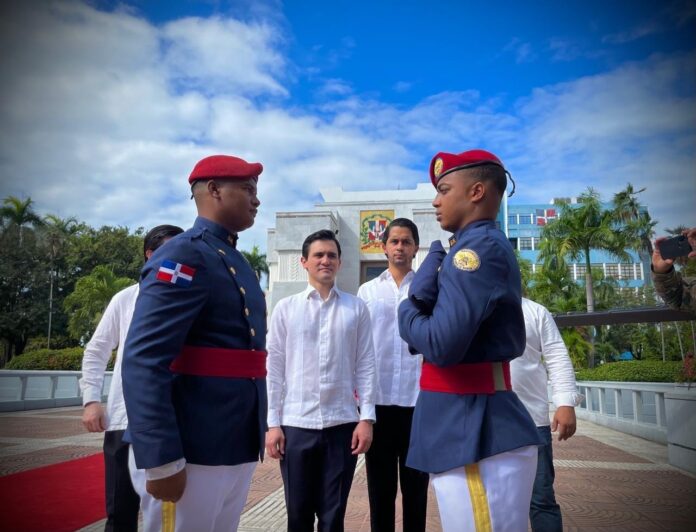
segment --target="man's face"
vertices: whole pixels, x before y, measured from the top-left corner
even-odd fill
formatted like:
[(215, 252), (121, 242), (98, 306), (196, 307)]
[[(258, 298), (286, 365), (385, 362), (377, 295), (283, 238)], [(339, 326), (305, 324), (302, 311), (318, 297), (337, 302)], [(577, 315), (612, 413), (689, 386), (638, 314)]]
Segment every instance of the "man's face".
[(250, 178), (245, 180), (229, 180), (219, 181), (220, 189), (220, 203), (222, 211), (222, 216), (225, 221), (224, 225), (228, 230), (237, 232), (245, 230), (253, 225), (260, 202), (257, 196), (257, 184), (255, 179)]
[(410, 229), (406, 227), (395, 226), (390, 228), (389, 235), (386, 244), (381, 244), (390, 265), (400, 268), (406, 268), (410, 269), (414, 258), (418, 249)]
[(465, 170), (461, 170), (448, 174), (440, 179), (437, 185), (437, 194), (432, 204), (436, 211), (437, 220), (440, 224), (441, 228), (447, 231), (455, 232), (466, 225), (468, 216), (472, 213), (472, 209), (473, 205), (471, 201), (469, 192), (474, 182), (472, 178), (466, 175)]
[(301, 263), (303, 267), (307, 272), (310, 279), (316, 283), (323, 284), (333, 284), (341, 264), (336, 243), (331, 240), (316, 240), (310, 244), (307, 258), (301, 257)]

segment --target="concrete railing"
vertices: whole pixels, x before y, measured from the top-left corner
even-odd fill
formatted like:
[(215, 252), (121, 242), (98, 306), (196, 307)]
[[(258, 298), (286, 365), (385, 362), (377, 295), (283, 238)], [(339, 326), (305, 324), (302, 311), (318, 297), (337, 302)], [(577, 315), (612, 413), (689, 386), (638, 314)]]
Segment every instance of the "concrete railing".
[[(78, 405), (82, 405), (82, 397), (78, 382), (82, 373), (78, 371), (10, 370), (0, 370), (0, 411), (5, 412)], [(106, 400), (113, 372), (106, 372), (102, 392), (102, 398)]]
[(601, 381), (578, 381), (578, 386), (585, 399), (576, 410), (577, 417), (617, 430), (663, 444), (667, 444), (667, 421), (665, 405), (665, 394), (675, 390), (675, 385), (671, 383), (644, 383)]

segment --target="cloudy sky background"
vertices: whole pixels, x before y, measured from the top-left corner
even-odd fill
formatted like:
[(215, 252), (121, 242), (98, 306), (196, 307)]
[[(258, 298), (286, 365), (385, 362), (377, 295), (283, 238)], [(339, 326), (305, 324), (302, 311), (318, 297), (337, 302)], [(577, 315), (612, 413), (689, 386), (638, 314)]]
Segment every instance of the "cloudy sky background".
[(255, 226), (241, 237), (241, 247), (266, 246), (266, 232), (278, 211), (308, 210), (320, 200), (319, 189), (333, 185), (352, 190), (411, 188), (427, 179), (428, 162), (434, 153), (481, 147), (498, 153), (518, 181), (514, 203), (548, 202), (552, 197), (578, 195), (592, 185), (607, 199), (628, 183), (648, 189), (641, 196), (661, 230), (681, 224), (696, 226), (696, 4), (686, 1), (583, 1), (553, 2), (447, 2), (322, 2), (318, 1), (164, 2), (140, 0), (125, 2), (38, 1), (4, 2), (0, 10), (0, 196), (32, 197), (39, 213), (73, 216), (95, 226), (106, 224), (148, 228), (164, 222), (189, 227), (196, 212), (185, 181), (196, 160), (213, 153), (231, 153), (265, 165), (259, 185), (262, 207)]

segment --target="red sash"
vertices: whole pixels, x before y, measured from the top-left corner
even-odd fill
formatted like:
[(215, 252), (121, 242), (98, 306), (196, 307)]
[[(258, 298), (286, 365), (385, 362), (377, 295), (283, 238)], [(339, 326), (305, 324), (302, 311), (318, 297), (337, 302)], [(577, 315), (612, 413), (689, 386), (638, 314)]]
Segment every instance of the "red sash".
[(493, 362), (465, 363), (447, 367), (439, 367), (434, 364), (423, 362), (420, 384), (421, 390), (467, 395), (472, 394), (493, 394), (499, 391), (512, 390), (511, 383), (509, 362)]
[(186, 345), (179, 356), (171, 363), (170, 368), (173, 372), (188, 375), (215, 377), (253, 378), (266, 378), (266, 352), (257, 350), (247, 350), (194, 346)]

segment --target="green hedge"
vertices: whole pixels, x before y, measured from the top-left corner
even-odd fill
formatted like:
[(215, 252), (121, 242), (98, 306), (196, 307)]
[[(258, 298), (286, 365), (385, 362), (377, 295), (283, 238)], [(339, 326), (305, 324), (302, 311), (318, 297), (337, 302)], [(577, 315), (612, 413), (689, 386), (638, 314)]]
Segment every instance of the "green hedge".
[(682, 365), (682, 361), (671, 361), (642, 360), (638, 361), (623, 361), (607, 363), (592, 369), (581, 369), (576, 372), (576, 378), (580, 381), (611, 381), (634, 382), (677, 382)]
[[(5, 369), (24, 370), (63, 370), (80, 371), (82, 363), (84, 349), (80, 347), (74, 347), (63, 349), (42, 349), (26, 352), (21, 355), (14, 357), (5, 367)], [(114, 357), (112, 356), (107, 366), (107, 370), (113, 370)]]

